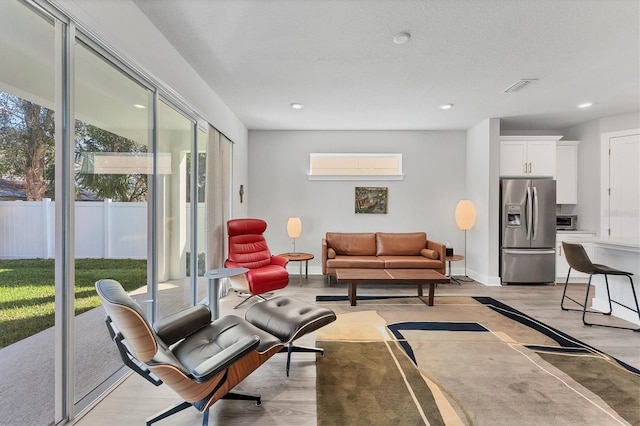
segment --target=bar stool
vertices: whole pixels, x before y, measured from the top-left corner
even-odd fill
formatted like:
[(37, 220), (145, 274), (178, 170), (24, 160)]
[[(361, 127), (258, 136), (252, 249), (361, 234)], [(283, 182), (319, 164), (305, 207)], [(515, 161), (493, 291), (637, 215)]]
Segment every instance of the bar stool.
[[(611, 315), (612, 311), (612, 303), (615, 303), (638, 314), (640, 320), (640, 309), (638, 305), (638, 301), (632, 279), (632, 273), (619, 270), (603, 265), (592, 263), (582, 245), (569, 243), (563, 241), (562, 244), (566, 259), (570, 267), (567, 275), (561, 303), (562, 310), (575, 311), (583, 311), (583, 324), (591, 326), (593, 325), (614, 328), (628, 329), (640, 332), (640, 328), (634, 328), (594, 323), (588, 323), (586, 320), (586, 313), (595, 313), (607, 315)], [(609, 305), (609, 312), (604, 312), (587, 310), (587, 306), (591, 281), (593, 275), (604, 275), (607, 294)], [(635, 303), (635, 309), (611, 299), (608, 280), (608, 275), (626, 276), (629, 280)], [(581, 303), (566, 295), (569, 278), (572, 269), (589, 274), (589, 278), (586, 290), (584, 305)], [(582, 307), (582, 309), (571, 309), (564, 306), (565, 299), (568, 299)]]

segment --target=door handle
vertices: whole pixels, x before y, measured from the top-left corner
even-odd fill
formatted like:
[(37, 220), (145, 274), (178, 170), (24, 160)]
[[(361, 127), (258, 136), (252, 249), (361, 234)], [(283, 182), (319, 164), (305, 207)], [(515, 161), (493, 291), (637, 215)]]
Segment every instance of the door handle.
[(526, 240), (531, 240), (532, 222), (532, 202), (531, 187), (527, 186), (526, 191), (526, 200), (527, 204), (526, 209), (526, 222), (525, 224), (527, 228), (526, 231)]
[(528, 173), (530, 174), (532, 171), (532, 164), (530, 161), (528, 164)]
[(525, 163), (527, 162), (523, 163), (523, 173), (526, 174), (527, 172), (527, 163)]
[(534, 211), (533, 216), (533, 227), (532, 240), (536, 240), (537, 236), (538, 221), (539, 219), (538, 201), (537, 187), (533, 187), (533, 207)]
[(551, 254), (555, 254), (555, 250), (553, 249), (539, 250), (513, 249), (503, 249), (503, 253), (505, 254), (524, 255), (538, 255)]

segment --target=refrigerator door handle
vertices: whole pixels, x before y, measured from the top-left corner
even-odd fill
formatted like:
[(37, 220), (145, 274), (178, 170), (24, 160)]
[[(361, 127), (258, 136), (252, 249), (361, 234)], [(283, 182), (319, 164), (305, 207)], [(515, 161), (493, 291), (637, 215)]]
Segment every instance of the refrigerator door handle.
[(553, 249), (541, 250), (511, 249), (503, 249), (503, 253), (505, 254), (526, 255), (547, 254), (555, 254), (555, 250)]
[(537, 189), (536, 187), (533, 187), (533, 208), (534, 212), (533, 217), (533, 223), (532, 240), (536, 240), (538, 224), (539, 216), (539, 212), (538, 205), (539, 203)]
[(527, 228), (526, 233), (526, 240), (531, 240), (532, 217), (532, 202), (531, 189), (528, 185), (526, 192), (526, 201), (527, 205), (526, 208), (526, 220), (525, 224)]

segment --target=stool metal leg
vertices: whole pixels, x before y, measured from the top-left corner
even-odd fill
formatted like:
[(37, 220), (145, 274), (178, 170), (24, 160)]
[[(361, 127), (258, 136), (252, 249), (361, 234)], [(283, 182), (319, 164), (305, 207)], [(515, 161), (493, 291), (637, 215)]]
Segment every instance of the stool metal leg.
[(605, 278), (605, 283), (609, 306), (609, 312), (598, 312), (590, 310), (587, 310), (589, 291), (592, 274), (589, 278), (589, 285), (588, 285), (585, 297), (585, 302), (583, 306), (583, 322), (585, 325), (606, 327), (610, 328), (627, 329), (640, 332), (640, 327), (634, 327), (636, 328), (629, 327), (609, 325), (606, 324), (590, 323), (586, 321), (586, 313), (596, 313), (606, 315), (612, 315), (612, 303), (615, 303), (638, 314), (639, 319), (640, 321), (640, 309), (637, 297), (631, 276), (626, 274), (623, 274), (629, 279), (634, 299), (635, 309), (632, 308), (621, 303), (611, 299), (607, 274), (603, 274)]
[[(571, 269), (573, 268), (569, 267), (562, 296), (561, 303), (561, 309), (567, 311), (582, 311), (578, 309), (565, 308), (564, 303), (565, 299), (568, 299), (581, 306), (583, 305), (579, 302), (568, 296), (566, 296)], [(587, 294), (588, 292), (588, 286), (587, 288)]]

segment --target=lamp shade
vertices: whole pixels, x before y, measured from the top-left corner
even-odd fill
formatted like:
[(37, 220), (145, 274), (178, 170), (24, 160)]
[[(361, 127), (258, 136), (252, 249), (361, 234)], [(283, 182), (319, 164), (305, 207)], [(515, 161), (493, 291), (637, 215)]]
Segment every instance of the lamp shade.
[(287, 231), (290, 238), (296, 238), (300, 237), (302, 228), (301, 218), (293, 217), (288, 219), (287, 226)]
[(459, 229), (463, 230), (467, 230), (471, 229), (475, 221), (476, 213), (474, 203), (470, 200), (460, 200), (457, 205), (455, 213), (455, 217), (456, 223)]

